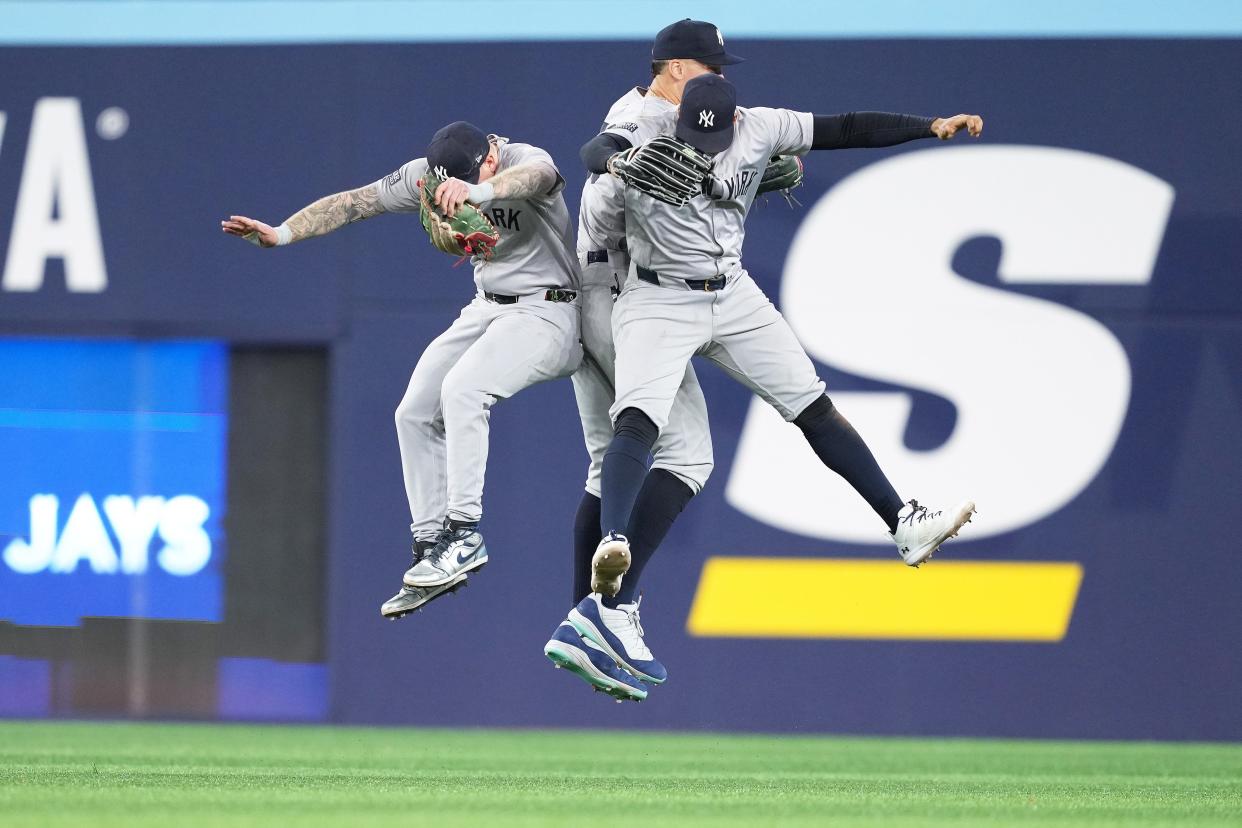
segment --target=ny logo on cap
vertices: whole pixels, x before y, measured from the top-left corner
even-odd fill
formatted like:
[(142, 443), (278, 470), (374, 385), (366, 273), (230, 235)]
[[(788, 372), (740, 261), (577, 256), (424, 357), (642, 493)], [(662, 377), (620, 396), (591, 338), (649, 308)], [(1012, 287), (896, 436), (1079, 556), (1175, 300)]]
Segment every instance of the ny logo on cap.
[(433, 172), (436, 176), (442, 179), (446, 179), (450, 177), (449, 176), (446, 169), (443, 165), (439, 165), (434, 168)]
[(719, 43), (722, 47), (724, 44), (723, 37), (721, 31), (716, 27), (716, 35)]
[(714, 112), (707, 110), (701, 110), (699, 114), (699, 124), (704, 127), (710, 127), (714, 126)]

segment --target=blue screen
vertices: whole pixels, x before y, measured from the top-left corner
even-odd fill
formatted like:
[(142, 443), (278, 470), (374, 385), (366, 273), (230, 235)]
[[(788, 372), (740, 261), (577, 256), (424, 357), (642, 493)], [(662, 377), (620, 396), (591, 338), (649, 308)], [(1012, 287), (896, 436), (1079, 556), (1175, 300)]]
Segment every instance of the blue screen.
[(227, 421), (227, 349), (219, 343), (0, 339), (0, 619), (23, 625), (75, 625), (87, 616), (220, 621), (222, 613), (223, 523)]

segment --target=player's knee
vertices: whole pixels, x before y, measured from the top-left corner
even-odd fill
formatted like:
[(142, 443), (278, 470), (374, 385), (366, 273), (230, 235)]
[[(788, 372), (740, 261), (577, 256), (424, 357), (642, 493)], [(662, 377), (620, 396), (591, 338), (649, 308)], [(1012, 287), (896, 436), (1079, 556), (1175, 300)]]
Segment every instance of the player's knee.
[(630, 438), (649, 447), (654, 445), (659, 433), (657, 426), (646, 413), (637, 408), (630, 407), (623, 410), (618, 416), (614, 425), (614, 436)]
[(458, 412), (462, 413), (485, 410), (491, 406), (495, 400), (493, 396), (481, 389), (477, 383), (466, 377), (457, 377), (451, 372), (444, 382), (441, 391), (441, 406), (445, 412)]
[(835, 408), (829, 397), (825, 394), (816, 399), (794, 418), (793, 423), (805, 432), (808, 428), (812, 428), (830, 418), (834, 415)]
[(396, 428), (400, 431), (415, 429), (424, 429), (433, 425), (436, 418), (435, 405), (428, 406), (416, 396), (409, 395), (400, 402), (394, 413)]

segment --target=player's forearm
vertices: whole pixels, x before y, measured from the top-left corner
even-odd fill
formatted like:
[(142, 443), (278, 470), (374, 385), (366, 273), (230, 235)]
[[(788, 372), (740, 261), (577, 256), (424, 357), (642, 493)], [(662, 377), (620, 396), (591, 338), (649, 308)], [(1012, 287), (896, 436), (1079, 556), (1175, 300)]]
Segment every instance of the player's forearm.
[(875, 148), (891, 146), (913, 140), (935, 137), (932, 127), (933, 118), (893, 113), (863, 111), (832, 115), (813, 115), (814, 128), (811, 149)]
[(375, 216), (385, 211), (380, 203), (377, 186), (372, 184), (364, 187), (323, 197), (292, 215), (285, 222), (292, 234), (291, 241), (297, 241), (327, 234), (350, 223)]
[(482, 196), (479, 200), (484, 201), (495, 199), (521, 199), (548, 195), (557, 187), (559, 177), (556, 169), (547, 164), (540, 162), (533, 162), (512, 167), (499, 173), (482, 185), (475, 185), (484, 188), (491, 187), (491, 197)]

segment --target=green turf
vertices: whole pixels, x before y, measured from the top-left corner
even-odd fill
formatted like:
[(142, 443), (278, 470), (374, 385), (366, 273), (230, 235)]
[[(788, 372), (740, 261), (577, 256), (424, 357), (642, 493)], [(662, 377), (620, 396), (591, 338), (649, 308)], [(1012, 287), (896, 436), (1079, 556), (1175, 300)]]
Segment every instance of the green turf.
[(451, 731), (304, 727), (0, 722), (0, 826), (220, 826), (489, 825), (740, 825), (993, 826), (997, 825), (1242, 826), (1242, 746), (872, 739), (537, 731)]

